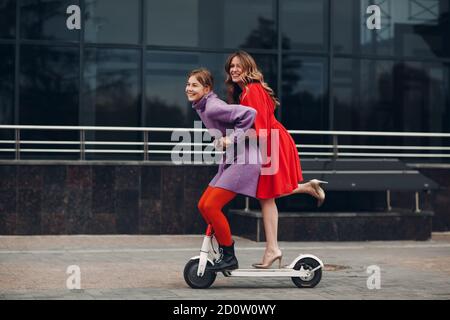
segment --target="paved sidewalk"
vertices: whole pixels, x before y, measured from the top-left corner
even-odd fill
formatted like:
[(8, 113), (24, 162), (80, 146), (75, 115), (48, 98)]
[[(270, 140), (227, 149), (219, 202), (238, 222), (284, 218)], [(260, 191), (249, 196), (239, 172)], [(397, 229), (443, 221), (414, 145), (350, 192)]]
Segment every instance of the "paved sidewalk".
[[(377, 242), (280, 242), (284, 254), (283, 263), (290, 263), (299, 253), (312, 253), (322, 259), (326, 265), (321, 282), (315, 289), (298, 289), (289, 278), (225, 278), (220, 274), (209, 290), (192, 290), (185, 284), (182, 273), (185, 264), (191, 256), (197, 255), (203, 237), (197, 235), (127, 236), (0, 236), (0, 299), (206, 299), (244, 300), (252, 299), (450, 299), (450, 233), (433, 234), (433, 239), (425, 242), (403, 241)], [(264, 244), (236, 237), (236, 249), (241, 267), (248, 267), (262, 256)], [(66, 272), (69, 265), (78, 265), (81, 271), (81, 290), (67, 290), (66, 283), (69, 276)], [(373, 265), (379, 266), (381, 271), (381, 288), (369, 290), (367, 286), (368, 277), (367, 268)]]

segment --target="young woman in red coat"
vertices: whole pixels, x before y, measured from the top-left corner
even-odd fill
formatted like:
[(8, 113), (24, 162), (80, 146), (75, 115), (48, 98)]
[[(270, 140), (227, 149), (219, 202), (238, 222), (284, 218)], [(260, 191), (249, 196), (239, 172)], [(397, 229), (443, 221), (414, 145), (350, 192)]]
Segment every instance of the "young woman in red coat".
[(270, 268), (274, 261), (278, 260), (281, 267), (282, 253), (278, 246), (277, 240), (278, 218), (278, 211), (275, 200), (279, 197), (299, 193), (307, 193), (318, 199), (318, 207), (322, 204), (326, 196), (320, 185), (321, 181), (315, 179), (300, 185), (303, 180), (298, 152), (294, 141), (288, 132), (274, 116), (274, 110), (279, 104), (272, 89), (264, 81), (263, 75), (250, 55), (243, 51), (238, 51), (229, 56), (225, 65), (227, 76), (226, 83), (228, 91), (228, 103), (236, 103), (256, 109), (257, 113), (254, 125), (257, 135), (267, 142), (267, 152), (262, 152), (264, 158), (268, 159), (267, 163), (263, 164), (258, 184), (256, 197), (259, 199), (263, 216), (266, 240), (266, 249), (261, 263), (252, 264), (257, 268)]

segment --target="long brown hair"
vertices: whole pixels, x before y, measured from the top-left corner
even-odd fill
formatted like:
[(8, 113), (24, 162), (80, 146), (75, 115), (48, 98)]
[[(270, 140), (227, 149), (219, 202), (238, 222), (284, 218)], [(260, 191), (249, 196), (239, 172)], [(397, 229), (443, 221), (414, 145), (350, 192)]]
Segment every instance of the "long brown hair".
[(274, 92), (264, 80), (263, 73), (259, 70), (255, 61), (251, 55), (244, 51), (238, 51), (231, 54), (228, 58), (225, 64), (226, 79), (225, 82), (227, 89), (227, 97), (229, 103), (234, 103), (238, 102), (238, 98), (240, 90), (240, 88), (237, 84), (233, 82), (230, 74), (230, 70), (231, 62), (234, 57), (238, 57), (241, 62), (243, 70), (243, 81), (245, 85), (254, 82), (259, 82), (272, 99), (276, 108), (280, 103), (276, 97)]
[(204, 87), (210, 87), (211, 90), (213, 90), (214, 82), (213, 76), (209, 70), (205, 68), (198, 68), (200, 69), (195, 69), (191, 71), (188, 75), (188, 80), (191, 76), (195, 76), (195, 77), (200, 84)]

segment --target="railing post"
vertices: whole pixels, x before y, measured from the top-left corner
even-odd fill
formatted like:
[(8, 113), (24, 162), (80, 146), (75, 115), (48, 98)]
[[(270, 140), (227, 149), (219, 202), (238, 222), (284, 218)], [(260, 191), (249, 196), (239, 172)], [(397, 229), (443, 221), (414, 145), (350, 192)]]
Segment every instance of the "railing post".
[(83, 161), (85, 160), (85, 130), (81, 129), (80, 132), (80, 160)]
[(391, 202), (391, 195), (390, 190), (387, 190), (386, 199), (387, 205), (387, 209), (388, 211), (392, 211)]
[(417, 192), (415, 192), (415, 213), (420, 213), (421, 211), (419, 204), (419, 193)]
[(20, 160), (20, 130), (21, 129), (17, 128), (15, 130), (15, 160)]
[(246, 212), (250, 211), (249, 201), (249, 197), (245, 197), (245, 206), (244, 211)]
[(148, 161), (148, 131), (144, 131), (144, 137), (143, 135), (144, 141), (144, 161)]
[(336, 159), (338, 158), (338, 137), (337, 135), (333, 135), (333, 158)]

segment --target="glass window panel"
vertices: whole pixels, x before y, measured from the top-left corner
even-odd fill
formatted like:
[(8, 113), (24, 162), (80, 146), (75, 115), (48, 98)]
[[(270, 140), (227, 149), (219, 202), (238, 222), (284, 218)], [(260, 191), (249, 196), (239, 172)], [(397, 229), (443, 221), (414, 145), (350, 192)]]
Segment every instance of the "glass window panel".
[(121, 43), (138, 44), (140, 37), (139, 31), (140, 11), (140, 0), (131, 0), (127, 1), (119, 0), (86, 0), (85, 29), (85, 40), (89, 42), (102, 43)]
[[(328, 129), (328, 108), (326, 96), (327, 92), (326, 86), (327, 80), (327, 64), (325, 59), (321, 58), (300, 57), (293, 55), (283, 55), (282, 84), (282, 103), (281, 107), (282, 119), (282, 123), (288, 130), (324, 130)], [(321, 143), (325, 142), (324, 137), (309, 135), (292, 135), (297, 143)], [(312, 152), (317, 150), (305, 149), (301, 151)]]
[(303, 130), (321, 130), (327, 128), (328, 124), (328, 108), (325, 97), (327, 93), (326, 87), (327, 73), (326, 60), (321, 58), (308, 58), (291, 55), (287, 55), (283, 57), (282, 83), (283, 93), (282, 118), (284, 123), (288, 129)]
[(326, 50), (327, 36), (327, 1), (323, 0), (285, 0), (280, 2), (281, 8), (281, 21), (283, 41), (283, 49), (296, 49), (322, 51)]
[(394, 100), (398, 114), (397, 118), (403, 119), (403, 131), (436, 132), (450, 132), (449, 103), (449, 95), (450, 89), (449, 84), (450, 76), (448, 64), (404, 61), (396, 64), (393, 71), (393, 76), (395, 80), (395, 98)]
[[(449, 81), (450, 83), (449, 65), (435, 63), (379, 61), (343, 59), (335, 59), (333, 90), (334, 94), (335, 122), (337, 130), (365, 131), (434, 132), (449, 132), (450, 128)], [(422, 145), (429, 143), (440, 143), (436, 140), (432, 141), (413, 138), (377, 138), (369, 137), (347, 138), (342, 137), (339, 142), (373, 144), (404, 145)]]
[[(79, 48), (22, 45), (20, 60), (20, 89), (19, 124), (26, 125), (78, 125), (79, 83)], [(26, 141), (30, 140), (51, 141), (79, 141), (79, 134), (74, 131), (32, 130), (21, 130), (21, 140)], [(77, 153), (69, 153), (22, 152), (20, 157), (24, 159), (55, 158), (77, 158)], [(56, 149), (64, 147), (56, 145), (43, 145), (25, 144), (20, 147), (26, 149), (34, 148), (41, 149), (51, 148)], [(76, 147), (66, 145), (65, 148), (71, 149)]]
[(394, 63), (390, 61), (377, 61), (349, 59), (335, 59), (333, 90), (334, 94), (335, 124), (337, 130), (376, 131), (402, 131), (402, 121), (399, 119), (395, 119), (394, 92), (394, 85), (392, 75)]
[(79, 48), (21, 45), (20, 73), (20, 124), (53, 125), (78, 125), (79, 76)]
[(79, 40), (79, 30), (69, 30), (66, 25), (66, 21), (70, 15), (65, 12), (70, 5), (79, 5), (79, 0), (23, 0), (21, 3), (21, 15), (20, 19), (21, 23), (21, 37), (25, 39), (59, 40), (66, 40), (75, 41)]
[[(359, 53), (419, 57), (450, 57), (450, 27), (449, 10), (450, 2), (446, 0), (379, 0), (375, 1), (363, 0), (343, 0), (333, 4), (333, 12), (335, 19), (334, 29), (335, 35), (334, 48), (336, 52), (349, 53)], [(366, 25), (366, 21), (369, 16), (366, 12), (367, 7), (372, 3), (378, 5), (381, 11), (381, 30), (369, 30)]]
[(2, 0), (0, 3), (0, 38), (13, 38), (15, 35), (16, 13), (16, 1), (12, 0)]
[[(82, 109), (80, 113), (80, 121), (81, 125), (98, 126), (140, 127), (140, 99), (141, 93), (140, 76), (140, 51), (132, 49), (101, 49), (87, 48), (85, 54), (83, 100)], [(91, 131), (86, 134), (86, 140), (90, 142), (142, 142), (142, 134), (137, 132)], [(129, 154), (111, 152), (105, 153), (100, 152), (86, 154), (87, 159), (120, 159), (139, 160), (143, 158), (142, 154), (129, 153)], [(114, 145), (90, 145), (88, 149), (104, 149), (111, 150), (124, 149), (133, 151), (142, 150), (142, 146), (120, 146), (119, 148)]]
[(84, 109), (81, 115), (81, 122), (85, 125), (108, 126), (140, 126), (139, 120), (140, 104), (140, 86), (139, 73), (140, 51), (132, 49), (93, 49), (90, 48), (85, 50), (84, 89)]
[(152, 0), (147, 2), (147, 44), (151, 45), (174, 46), (201, 47), (234, 48), (240, 47), (245, 48), (276, 48), (275, 8), (274, 0), (221, 0), (217, 1), (201, 0), (186, 1), (182, 0), (162, 1)]
[(2, 62), (0, 65), (0, 124), (14, 124), (14, 45), (0, 45), (0, 58)]

